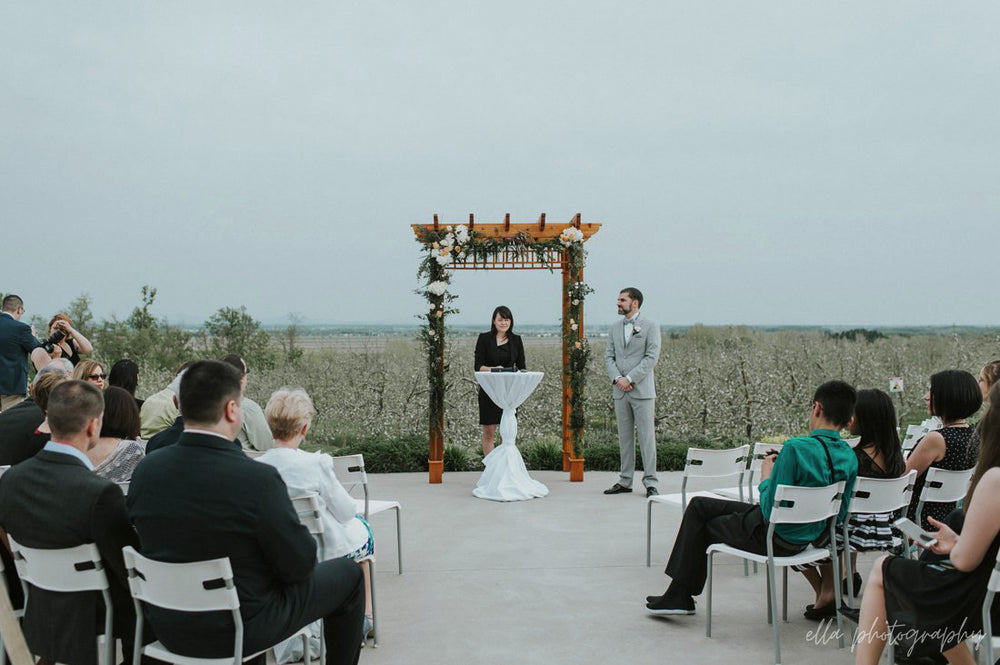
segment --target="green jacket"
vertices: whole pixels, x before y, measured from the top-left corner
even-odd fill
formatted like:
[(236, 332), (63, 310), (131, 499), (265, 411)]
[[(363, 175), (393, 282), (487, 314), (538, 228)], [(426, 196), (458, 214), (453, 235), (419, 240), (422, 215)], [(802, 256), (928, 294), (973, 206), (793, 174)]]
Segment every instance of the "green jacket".
[[(841, 439), (837, 431), (828, 429), (817, 429), (812, 431), (809, 437), (797, 438), (786, 441), (776, 460), (770, 477), (759, 483), (760, 506), (765, 519), (769, 520), (774, 501), (775, 488), (779, 485), (790, 485), (804, 487), (821, 487), (846, 479), (845, 498), (850, 496), (857, 476), (857, 458), (851, 447)], [(785, 541), (795, 544), (805, 544), (814, 541), (824, 530), (825, 522), (800, 524), (778, 524), (775, 528), (776, 534)], [(831, 479), (830, 466), (820, 438), (825, 441), (833, 464), (834, 478)], [(849, 506), (846, 499), (841, 506), (838, 522), (842, 522), (846, 517)]]

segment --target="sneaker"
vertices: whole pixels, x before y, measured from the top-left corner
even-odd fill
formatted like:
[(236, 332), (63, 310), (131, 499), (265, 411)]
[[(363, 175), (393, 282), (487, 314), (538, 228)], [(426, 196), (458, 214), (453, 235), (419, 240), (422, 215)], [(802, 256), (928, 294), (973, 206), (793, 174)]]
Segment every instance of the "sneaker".
[(659, 493), (656, 487), (649, 487), (647, 488), (646, 489), (646, 496), (647, 498), (658, 495)]
[(668, 615), (695, 615), (695, 604), (693, 599), (689, 596), (678, 596), (673, 597), (663, 596), (655, 600), (647, 602), (646, 607), (648, 613), (659, 616)]

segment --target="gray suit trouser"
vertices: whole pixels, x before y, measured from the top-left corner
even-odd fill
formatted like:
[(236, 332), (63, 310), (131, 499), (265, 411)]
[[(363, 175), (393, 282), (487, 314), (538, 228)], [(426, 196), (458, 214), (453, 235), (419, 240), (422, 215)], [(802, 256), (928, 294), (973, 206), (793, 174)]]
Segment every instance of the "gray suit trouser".
[(654, 431), (654, 420), (655, 398), (637, 399), (627, 393), (620, 399), (614, 400), (619, 436), (621, 460), (621, 476), (618, 484), (628, 488), (632, 487), (635, 468), (635, 449), (637, 440), (644, 467), (643, 484), (646, 488), (658, 486), (658, 479), (656, 472), (656, 449)]

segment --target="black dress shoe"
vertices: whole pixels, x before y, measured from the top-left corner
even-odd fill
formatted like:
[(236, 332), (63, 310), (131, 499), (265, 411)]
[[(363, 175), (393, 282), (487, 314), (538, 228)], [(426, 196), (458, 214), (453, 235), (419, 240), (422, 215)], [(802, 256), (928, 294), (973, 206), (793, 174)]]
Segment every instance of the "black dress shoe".
[(649, 487), (647, 488), (646, 489), (646, 497), (648, 498), (659, 494), (657, 488), (653, 487)]
[(647, 602), (646, 607), (648, 613), (659, 616), (684, 615), (695, 615), (695, 605), (692, 597), (679, 595), (673, 596), (668, 594), (658, 599)]
[[(858, 597), (862, 588), (863, 580), (860, 573), (855, 572), (853, 577), (854, 597)], [(842, 592), (845, 596), (848, 595), (848, 582), (845, 578), (842, 583)]]
[(604, 491), (604, 494), (610, 495), (614, 494), (625, 493), (631, 493), (633, 488), (625, 487), (617, 483), (610, 488)]
[(816, 608), (813, 604), (808, 604), (803, 614), (805, 618), (816, 621), (833, 618), (836, 616), (836, 611), (834, 601), (827, 604)]

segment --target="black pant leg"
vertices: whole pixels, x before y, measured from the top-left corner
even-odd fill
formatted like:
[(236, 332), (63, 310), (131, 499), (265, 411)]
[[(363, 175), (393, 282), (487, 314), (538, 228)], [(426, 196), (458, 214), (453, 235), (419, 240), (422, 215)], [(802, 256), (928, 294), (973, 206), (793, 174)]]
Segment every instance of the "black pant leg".
[(324, 619), (324, 632), (326, 639), (328, 665), (355, 665), (359, 660), (365, 598), (362, 571), (357, 563), (343, 557), (322, 562), (317, 565), (309, 579), (286, 589), (281, 599), (271, 604), (251, 619), (245, 619), (244, 653), (248, 654), (268, 648), (292, 635), (303, 627), (319, 619)]
[(758, 506), (741, 502), (705, 497), (695, 497), (689, 503), (684, 513), (665, 572), (675, 581), (687, 588), (692, 595), (698, 595), (702, 592), (707, 576), (707, 560), (706, 550), (710, 544), (721, 543), (757, 552), (764, 547), (764, 535), (761, 526), (765, 522)]

